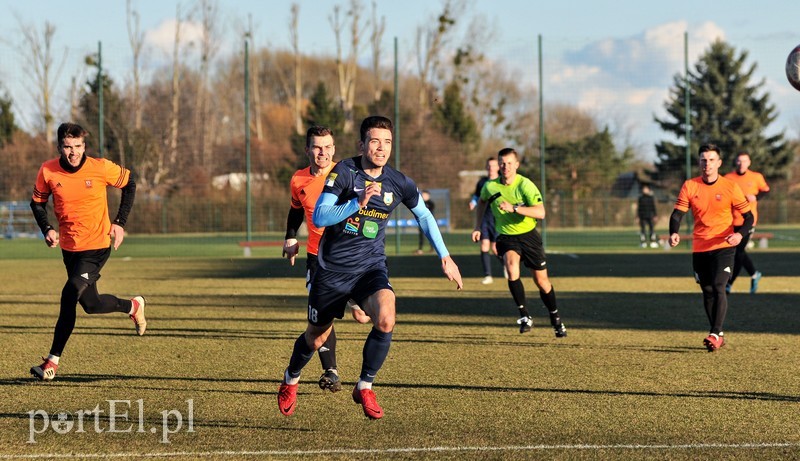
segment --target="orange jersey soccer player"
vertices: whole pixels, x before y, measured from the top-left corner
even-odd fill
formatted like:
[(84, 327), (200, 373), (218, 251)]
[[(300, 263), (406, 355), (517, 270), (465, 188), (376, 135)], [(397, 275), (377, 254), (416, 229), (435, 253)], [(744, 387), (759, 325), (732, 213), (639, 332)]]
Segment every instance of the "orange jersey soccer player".
[[(119, 312), (128, 314), (133, 321), (138, 334), (143, 335), (147, 326), (144, 314), (145, 300), (141, 295), (130, 299), (121, 299), (116, 296), (98, 293), (97, 284), (102, 268), (110, 256), (112, 241), (115, 250), (123, 243), (124, 227), (133, 204), (136, 186), (130, 171), (108, 160), (85, 156), (85, 138), (88, 133), (79, 125), (63, 122), (57, 131), (59, 157), (43, 163), (38, 173), (31, 202), (32, 211), (49, 247), (61, 246), (68, 279), (61, 293), (60, 310), (49, 355), (42, 364), (29, 369), (32, 375), (41, 380), (52, 380), (55, 376), (63, 350), (74, 328), (76, 320), (76, 306), (78, 302), (88, 314)], [(119, 210), (113, 222), (109, 219), (106, 186), (122, 189), (122, 193)], [(58, 222), (58, 231), (49, 223), (46, 209), (48, 198), (53, 195), (54, 212)]]
[[(709, 334), (703, 342), (710, 353), (725, 345), (725, 340), (722, 328), (727, 311), (727, 299), (725, 287), (730, 277), (734, 262), (735, 248), (749, 231), (753, 223), (753, 215), (750, 210), (750, 206), (741, 189), (737, 184), (719, 175), (719, 169), (722, 163), (719, 148), (711, 143), (699, 147), (699, 164), (701, 176), (684, 181), (670, 219), (669, 228), (670, 235), (669, 242), (672, 248), (680, 243), (679, 228), (683, 215), (691, 209), (695, 220), (695, 226), (693, 236), (693, 267), (695, 278), (702, 288), (704, 306), (711, 327)], [(741, 213), (745, 220), (738, 231), (734, 231), (733, 218), (736, 212)]]
[[(762, 174), (749, 169), (751, 162), (749, 154), (741, 151), (736, 158), (736, 170), (728, 173), (725, 177), (737, 183), (741, 188), (750, 204), (754, 222), (750, 232), (743, 235), (742, 241), (737, 245), (733, 272), (730, 281), (725, 289), (729, 293), (742, 268), (746, 270), (751, 277), (750, 294), (756, 294), (762, 274), (756, 268), (746, 251), (749, 242), (758, 220), (757, 201), (765, 195), (770, 189)], [(740, 213), (734, 213), (734, 229), (738, 231), (738, 228), (742, 226), (744, 219)]]

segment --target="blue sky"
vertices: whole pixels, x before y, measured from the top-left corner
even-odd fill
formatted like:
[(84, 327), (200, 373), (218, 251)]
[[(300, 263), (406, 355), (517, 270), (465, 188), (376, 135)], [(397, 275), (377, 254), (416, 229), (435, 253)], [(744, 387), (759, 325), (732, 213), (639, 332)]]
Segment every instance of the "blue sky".
[[(674, 74), (683, 70), (683, 32), (689, 32), (689, 65), (719, 36), (738, 49), (749, 52), (748, 63), (757, 63), (756, 80), (762, 79), (781, 115), (772, 130), (785, 130), (790, 137), (800, 137), (800, 94), (788, 85), (784, 72), (785, 59), (792, 48), (800, 43), (799, 4), (775, 0), (750, 1), (734, 0), (673, 0), (669, 2), (622, 0), (565, 0), (544, 2), (527, 0), (466, 0), (462, 25), (453, 42), (467, 41), (467, 24), (474, 20), (493, 33), (488, 43), (478, 43), (489, 58), (503, 64), (497, 68), (517, 76), (528, 86), (538, 86), (537, 38), (540, 33), (544, 41), (545, 101), (573, 103), (595, 115), (627, 142), (642, 146), (642, 156), (650, 158), (659, 133), (652, 121), (653, 114), (662, 115), (662, 106)], [(0, 40), (0, 81), (14, 100), (21, 124), (27, 128), (33, 124), (31, 87), (21, 68), (19, 25), (41, 28), (46, 20), (56, 25), (56, 55), (68, 54), (56, 88), (57, 109), (64, 118), (70, 79), (88, 76), (82, 57), (96, 51), (99, 40), (103, 45), (105, 67), (117, 81), (125, 81), (131, 56), (126, 27), (125, 0), (77, 0), (67, 3), (50, 0), (1, 0), (5, 14), (0, 16), (0, 26), (5, 32)], [(223, 54), (241, 49), (241, 40), (237, 35), (251, 16), (256, 32), (253, 45), (290, 48), (288, 24), (291, 0), (218, 0), (220, 23), (224, 31)], [(410, 71), (415, 70), (414, 41), (417, 27), (440, 11), (442, 2), (431, 0), (377, 1), (378, 15), (386, 19), (385, 57), (390, 60), (394, 37), (398, 40), (401, 66)], [(141, 27), (147, 35), (148, 56), (145, 71), (155, 72), (171, 45), (177, 0), (134, 0), (133, 4), (141, 17)], [(333, 5), (347, 6), (346, 1), (302, 0), (300, 4), (300, 49), (307, 54), (334, 55), (334, 38), (328, 18)], [(181, 1), (182, 12), (190, 9), (194, 2)], [(371, 2), (363, 0), (366, 15), (371, 15)], [(369, 63), (369, 49), (364, 49), (362, 62)], [(193, 28), (189, 24), (184, 30), (188, 35)]]

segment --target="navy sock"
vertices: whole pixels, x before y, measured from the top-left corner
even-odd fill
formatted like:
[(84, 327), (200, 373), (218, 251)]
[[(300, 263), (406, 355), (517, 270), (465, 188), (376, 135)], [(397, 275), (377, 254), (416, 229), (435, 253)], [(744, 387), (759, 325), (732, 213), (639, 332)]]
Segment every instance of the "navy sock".
[(481, 261), (484, 273), (484, 276), (491, 276), (491, 263), (490, 256), (488, 252), (484, 252), (482, 251), (480, 257), (481, 255)]
[(310, 360), (312, 358), (315, 351), (306, 343), (305, 334), (301, 334), (295, 342), (292, 354), (287, 371), (289, 376), (293, 378), (299, 377), (303, 368)]
[(391, 342), (392, 332), (383, 332), (373, 327), (366, 340), (363, 350), (363, 359), (360, 380), (371, 383), (382, 366), (388, 354)]

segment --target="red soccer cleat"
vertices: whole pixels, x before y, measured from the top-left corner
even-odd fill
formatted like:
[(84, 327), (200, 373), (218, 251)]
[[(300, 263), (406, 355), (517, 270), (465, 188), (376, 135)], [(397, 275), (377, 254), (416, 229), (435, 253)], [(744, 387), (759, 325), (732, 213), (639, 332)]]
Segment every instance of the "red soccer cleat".
[(277, 397), (280, 412), (287, 417), (293, 414), (296, 408), (298, 384), (291, 385), (284, 382), (282, 382), (279, 389)]
[(44, 361), (41, 365), (32, 367), (30, 370), (31, 375), (40, 380), (45, 381), (50, 381), (54, 379), (58, 366), (57, 364), (50, 360), (46, 358), (42, 357)]
[(375, 393), (370, 389), (359, 390), (356, 385), (352, 394), (354, 402), (362, 405), (364, 413), (369, 419), (379, 419), (383, 417), (384, 413), (382, 409), (377, 402)]
[(725, 345), (725, 341), (724, 337), (716, 334), (711, 333), (704, 339), (703, 343), (709, 352), (713, 352), (717, 350)]

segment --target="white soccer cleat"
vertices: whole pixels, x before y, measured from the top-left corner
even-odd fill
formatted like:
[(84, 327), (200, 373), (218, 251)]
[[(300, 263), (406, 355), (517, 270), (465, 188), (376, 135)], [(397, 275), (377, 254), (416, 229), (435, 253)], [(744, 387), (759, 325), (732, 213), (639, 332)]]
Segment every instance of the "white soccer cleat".
[(130, 317), (135, 325), (136, 331), (139, 336), (143, 335), (145, 333), (147, 324), (144, 312), (146, 302), (144, 296), (137, 296), (131, 299), (134, 310)]

